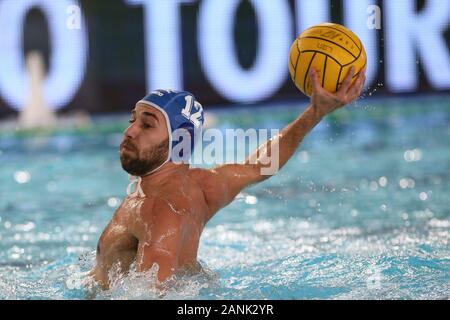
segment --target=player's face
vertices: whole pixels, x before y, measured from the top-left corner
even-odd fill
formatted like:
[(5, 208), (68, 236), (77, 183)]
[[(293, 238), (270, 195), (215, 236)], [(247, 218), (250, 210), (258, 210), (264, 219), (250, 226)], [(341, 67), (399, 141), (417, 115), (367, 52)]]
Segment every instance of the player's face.
[(147, 105), (138, 103), (132, 112), (129, 127), (125, 130), (123, 140), (120, 146), (120, 159), (124, 170), (133, 175), (140, 176), (145, 174), (158, 167), (166, 160), (168, 155), (169, 141), (167, 125), (164, 115), (157, 109)]

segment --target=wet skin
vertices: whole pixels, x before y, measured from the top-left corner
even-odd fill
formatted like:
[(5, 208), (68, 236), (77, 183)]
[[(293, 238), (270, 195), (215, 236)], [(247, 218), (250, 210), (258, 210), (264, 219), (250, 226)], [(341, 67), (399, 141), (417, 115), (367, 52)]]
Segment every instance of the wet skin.
[[(200, 237), (206, 223), (222, 208), (231, 202), (240, 191), (248, 186), (265, 180), (271, 176), (261, 174), (261, 168), (267, 167), (266, 151), (276, 147), (279, 151), (279, 169), (287, 162), (308, 132), (328, 114), (355, 100), (360, 95), (365, 79), (365, 71), (360, 72), (356, 81), (349, 85), (355, 70), (351, 69), (337, 93), (329, 93), (320, 86), (317, 75), (312, 69), (310, 76), (314, 87), (311, 103), (298, 118), (281, 130), (280, 134), (262, 145), (243, 164), (228, 164), (209, 170), (189, 167), (184, 164), (167, 163), (153, 173), (142, 177), (141, 185), (144, 196), (135, 193), (127, 197), (116, 211), (98, 241), (96, 263), (90, 275), (106, 290), (109, 286), (109, 272), (115, 268), (121, 273), (126, 273), (132, 263), (136, 261), (136, 271), (140, 272), (150, 269), (154, 264), (158, 264), (158, 280), (163, 281), (181, 271), (199, 271), (200, 267), (197, 261), (197, 254)], [(132, 122), (125, 132), (120, 152), (125, 161), (139, 158), (143, 159), (155, 157), (149, 150), (153, 147), (164, 142), (168, 137), (167, 128), (163, 114), (155, 108), (138, 103), (132, 114)]]
[(114, 265), (122, 272), (126, 272), (135, 260), (137, 272), (149, 269), (155, 261), (159, 266), (159, 280), (163, 280), (177, 271), (186, 270), (198, 271), (197, 253), (200, 236), (210, 211), (203, 192), (203, 187), (198, 178), (202, 175), (183, 166), (168, 164), (152, 176), (152, 180), (146, 178), (141, 184), (146, 197), (128, 196), (119, 207), (99, 239), (97, 250), (97, 264), (94, 270), (95, 278), (104, 288), (108, 288), (108, 273)]

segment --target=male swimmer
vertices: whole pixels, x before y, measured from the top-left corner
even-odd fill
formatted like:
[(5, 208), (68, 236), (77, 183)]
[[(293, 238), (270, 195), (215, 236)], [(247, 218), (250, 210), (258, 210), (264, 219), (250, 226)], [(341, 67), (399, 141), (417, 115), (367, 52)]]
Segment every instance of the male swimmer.
[[(227, 205), (247, 186), (263, 181), (270, 176), (261, 174), (264, 152), (257, 152), (272, 148), (276, 145), (279, 151), (279, 168), (283, 166), (293, 154), (307, 133), (321, 121), (326, 115), (358, 98), (364, 85), (365, 77), (365, 69), (358, 75), (355, 82), (351, 84), (355, 68), (351, 68), (337, 93), (330, 93), (321, 86), (316, 72), (312, 70), (309, 75), (313, 86), (313, 92), (310, 104), (298, 118), (284, 128), (278, 135), (262, 145), (242, 164), (227, 164), (211, 169), (190, 168), (186, 162), (173, 161), (173, 151), (177, 146), (173, 137), (175, 130), (185, 130), (192, 136), (203, 125), (203, 112), (201, 106), (190, 93), (168, 90), (156, 90), (137, 103), (131, 114), (130, 126), (124, 132), (123, 141), (120, 146), (120, 158), (123, 169), (131, 175), (137, 177), (137, 182), (133, 193), (129, 185), (128, 195), (117, 210), (98, 241), (96, 263), (90, 275), (106, 290), (109, 286), (109, 272), (114, 267), (121, 273), (126, 273), (134, 261), (137, 273), (150, 269), (155, 263), (159, 266), (157, 276), (160, 283), (183, 270), (199, 270), (197, 254), (200, 237), (205, 225), (219, 210)], [(257, 161), (248, 161), (252, 157)]]

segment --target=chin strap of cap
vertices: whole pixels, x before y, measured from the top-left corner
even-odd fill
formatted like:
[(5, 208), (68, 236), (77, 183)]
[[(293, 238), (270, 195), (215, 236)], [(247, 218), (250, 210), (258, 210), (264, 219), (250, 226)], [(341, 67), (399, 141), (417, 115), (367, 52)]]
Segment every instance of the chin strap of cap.
[[(129, 175), (129, 178), (130, 182), (127, 188), (127, 195), (131, 197), (145, 197), (145, 193), (143, 191), (141, 186), (142, 178), (137, 176)], [(134, 191), (132, 191), (133, 185), (136, 184)]]
[[(130, 182), (127, 188), (127, 195), (132, 197), (136, 197), (136, 196), (140, 197), (144, 197), (146, 196), (142, 189), (141, 185), (142, 181), (142, 177), (146, 176), (153, 173), (158, 170), (165, 164), (169, 161), (169, 158), (156, 168), (145, 174), (141, 176), (139, 176), (129, 175), (129, 178)], [(136, 184), (134, 191), (132, 191), (133, 185)]]

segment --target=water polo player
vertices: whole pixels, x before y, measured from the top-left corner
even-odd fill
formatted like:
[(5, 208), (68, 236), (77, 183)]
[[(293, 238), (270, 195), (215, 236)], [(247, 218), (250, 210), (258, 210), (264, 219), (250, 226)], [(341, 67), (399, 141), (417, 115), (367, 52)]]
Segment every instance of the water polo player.
[(252, 184), (261, 182), (271, 176), (261, 173), (267, 150), (276, 147), (279, 151), (278, 161), (280, 169), (293, 154), (304, 137), (327, 114), (353, 101), (360, 95), (365, 79), (364, 71), (360, 73), (354, 83), (350, 85), (354, 70), (350, 70), (339, 90), (335, 93), (330, 93), (321, 87), (316, 73), (312, 71), (310, 75), (313, 86), (313, 93), (311, 103), (299, 117), (284, 128), (278, 135), (262, 145), (243, 164), (226, 164), (212, 169), (190, 168), (186, 160), (189, 156), (204, 122), (203, 109), (191, 93), (171, 90), (156, 90), (137, 103), (132, 113), (129, 127), (125, 130), (123, 140), (120, 146), (120, 158), (123, 168), (134, 178), (128, 189), (128, 195), (116, 211), (98, 241), (96, 264), (90, 275), (105, 289), (109, 287), (109, 274), (111, 270), (122, 273), (126, 273), (134, 261), (137, 272), (146, 271), (156, 264), (158, 268), (158, 281), (163, 281), (183, 270), (198, 271), (200, 267), (197, 261), (197, 254), (200, 237), (206, 223), (222, 208), (231, 202), (241, 190)]

